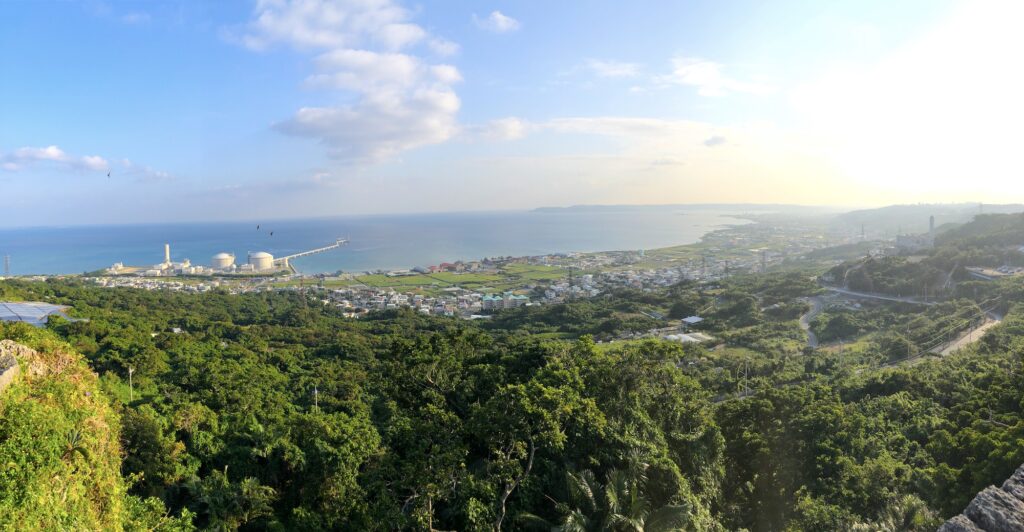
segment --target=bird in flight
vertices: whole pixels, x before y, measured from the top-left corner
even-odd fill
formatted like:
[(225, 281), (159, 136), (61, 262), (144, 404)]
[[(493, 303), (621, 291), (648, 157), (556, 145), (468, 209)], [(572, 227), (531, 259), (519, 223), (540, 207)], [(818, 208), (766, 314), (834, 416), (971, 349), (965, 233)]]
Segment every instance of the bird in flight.
[(273, 236), (274, 232), (272, 231), (269, 232), (270, 236)]
[(260, 225), (258, 224), (256, 229), (258, 230), (260, 229)]
[(109, 178), (111, 177), (111, 173), (109, 170), (107, 176)]

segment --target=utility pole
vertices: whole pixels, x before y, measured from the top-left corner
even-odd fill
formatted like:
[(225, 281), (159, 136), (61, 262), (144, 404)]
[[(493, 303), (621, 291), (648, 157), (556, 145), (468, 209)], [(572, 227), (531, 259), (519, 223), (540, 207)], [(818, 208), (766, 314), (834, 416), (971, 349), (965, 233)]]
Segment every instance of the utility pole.
[(907, 328), (907, 337), (906, 335), (908, 350), (908, 354), (907, 358), (910, 359), (912, 355), (912, 343), (910, 339), (910, 327), (908, 323)]
[(130, 402), (134, 402), (133, 384), (132, 377), (134, 372), (134, 368), (129, 366), (128, 370), (130, 390)]

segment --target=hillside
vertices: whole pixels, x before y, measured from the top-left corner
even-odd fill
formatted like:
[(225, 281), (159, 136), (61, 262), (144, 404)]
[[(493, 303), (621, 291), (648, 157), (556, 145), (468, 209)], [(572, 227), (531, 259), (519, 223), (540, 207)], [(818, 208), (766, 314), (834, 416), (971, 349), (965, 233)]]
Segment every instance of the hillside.
[(906, 234), (923, 233), (929, 230), (929, 218), (934, 216), (937, 227), (948, 224), (955, 225), (967, 223), (980, 214), (1010, 213), (1024, 211), (1024, 205), (1016, 204), (997, 205), (991, 204), (980, 205), (976, 203), (964, 204), (933, 204), (895, 205), (872, 209), (856, 210), (837, 216), (835, 221), (857, 231), (863, 226), (869, 234), (880, 234), (893, 235), (899, 232)]
[(14, 356), (21, 370), (9, 374), (14, 378), (0, 393), (0, 501), (0, 529), (63, 530), (181, 529), (181, 523), (163, 517), (163, 506), (156, 498), (145, 502), (127, 494), (127, 483), (121, 474), (120, 418), (100, 389), (98, 377), (90, 370), (81, 357), (49, 333), (19, 324), (0, 328), (0, 359)]

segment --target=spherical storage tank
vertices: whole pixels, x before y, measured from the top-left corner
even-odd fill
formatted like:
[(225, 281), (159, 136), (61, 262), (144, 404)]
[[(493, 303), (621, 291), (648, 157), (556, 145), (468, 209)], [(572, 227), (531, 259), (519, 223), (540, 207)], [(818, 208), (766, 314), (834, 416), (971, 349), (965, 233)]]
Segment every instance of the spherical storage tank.
[(260, 271), (261, 270), (268, 270), (273, 268), (273, 256), (269, 253), (261, 251), (260, 252), (250, 253), (248, 257), (248, 262), (253, 266), (254, 270)]
[(215, 269), (229, 269), (234, 263), (235, 257), (231, 254), (222, 252), (217, 254), (213, 256), (212, 261), (212, 267)]

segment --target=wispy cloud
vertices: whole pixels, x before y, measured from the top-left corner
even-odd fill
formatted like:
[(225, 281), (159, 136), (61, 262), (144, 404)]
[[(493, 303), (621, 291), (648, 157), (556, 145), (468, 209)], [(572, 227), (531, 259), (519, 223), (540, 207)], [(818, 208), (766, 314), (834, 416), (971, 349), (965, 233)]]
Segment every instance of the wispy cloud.
[(161, 171), (145, 165), (139, 165), (128, 159), (121, 159), (118, 163), (118, 167), (110, 171), (117, 172), (119, 176), (122, 174), (133, 177), (139, 182), (150, 183), (156, 183), (172, 181), (176, 179), (173, 175), (165, 171)]
[(237, 28), (226, 31), (227, 38), (254, 50), (264, 50), (278, 44), (319, 53), (312, 59), (316, 72), (303, 82), (309, 88), (354, 93), (358, 100), (348, 105), (300, 108), (293, 116), (274, 125), (276, 130), (286, 134), (314, 139), (325, 145), (331, 157), (347, 162), (368, 162), (377, 161), (416, 147), (443, 142), (456, 134), (458, 127), (456, 116), (461, 103), (452, 87), (462, 79), (454, 65), (430, 64), (410, 50), (423, 44), (437, 55), (447, 56), (458, 52), (458, 45), (441, 37), (432, 35), (411, 20), (412, 13), (393, 0), (260, 0), (250, 21), (240, 32)]
[(149, 23), (151, 20), (151, 15), (143, 12), (132, 12), (120, 16), (119, 18), (123, 23), (131, 25), (139, 25)]
[(641, 66), (636, 63), (631, 63), (612, 60), (608, 60), (588, 59), (585, 63), (585, 67), (591, 72), (599, 77), (610, 78), (630, 78), (638, 76), (641, 70)]
[(0, 155), (0, 167), (8, 171), (18, 171), (34, 165), (49, 164), (69, 169), (83, 171), (87, 170), (100, 171), (109, 169), (109, 162), (102, 157), (94, 155), (76, 156), (68, 154), (56, 145), (51, 145), (44, 147), (25, 147), (19, 148), (7, 154)]
[(774, 92), (775, 88), (768, 84), (752, 81), (744, 81), (725, 75), (725, 66), (713, 61), (692, 57), (679, 56), (672, 59), (672, 70), (669, 74), (656, 77), (655, 83), (662, 86), (678, 85), (696, 88), (697, 94), (707, 97), (718, 97), (733, 93), (764, 94)]
[(519, 21), (496, 10), (485, 17), (480, 17), (475, 14), (472, 15), (473, 22), (480, 28), (495, 33), (506, 33), (513, 32), (519, 29), (521, 25)]
[(303, 49), (342, 48), (361, 46), (377, 46), (392, 50), (397, 50), (422, 41), (428, 34), (423, 28), (408, 21), (411, 15), (406, 9), (390, 0), (371, 1), (355, 0), (259, 0), (249, 23), (240, 28), (225, 28), (224, 33), (226, 38), (255, 50), (263, 50), (280, 43)]
[(175, 179), (170, 173), (135, 163), (127, 159), (111, 161), (106, 158), (96, 155), (75, 156), (54, 145), (43, 147), (23, 147), (6, 154), (0, 154), (0, 168), (9, 172), (26, 171), (36, 167), (47, 166), (78, 172), (114, 173), (119, 177), (126, 176), (134, 177), (138, 182), (161, 182)]
[(714, 135), (704, 140), (703, 144), (707, 147), (714, 147), (726, 144), (727, 140), (724, 136), (718, 135)]
[(466, 128), (470, 138), (493, 141), (514, 140), (522, 138), (527, 134), (532, 124), (518, 117), (507, 117), (493, 120), (485, 124)]

